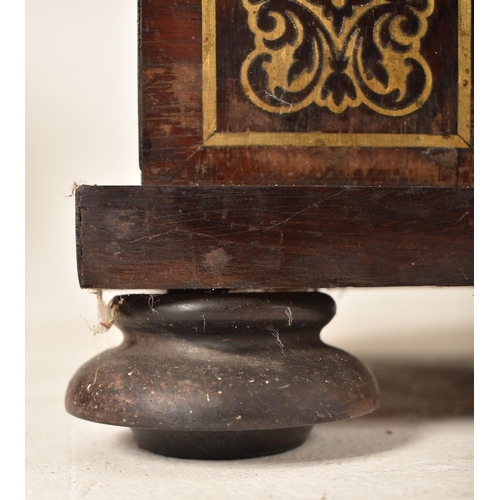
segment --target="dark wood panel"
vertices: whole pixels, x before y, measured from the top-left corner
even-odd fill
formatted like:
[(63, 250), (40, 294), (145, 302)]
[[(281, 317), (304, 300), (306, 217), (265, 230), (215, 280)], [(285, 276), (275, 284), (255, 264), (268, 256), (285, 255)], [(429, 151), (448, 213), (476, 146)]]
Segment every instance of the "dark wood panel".
[[(470, 0), (436, 0), (428, 19), (422, 13), (431, 3), (425, 0), (417, 2), (390, 2), (375, 8), (370, 16), (359, 18), (359, 30), (367, 44), (361, 56), (365, 59), (367, 80), (377, 79), (386, 86), (380, 50), (391, 46), (390, 31), (384, 31), (382, 45), (374, 39), (377, 16), (401, 16), (408, 19), (401, 27), (408, 32), (421, 63), (412, 58), (394, 65), (413, 71), (406, 81), (410, 93), (423, 84), (423, 69), (427, 64), (432, 78), (432, 90), (422, 107), (406, 114), (393, 116), (363, 103), (335, 112), (315, 102), (296, 112), (270, 112), (251, 100), (241, 81), (244, 62), (255, 47), (256, 33), (250, 27), (248, 14), (243, 2), (235, 0), (215, 0), (216, 10), (214, 72), (210, 77), (210, 64), (204, 64), (202, 46), (202, 22), (207, 19), (208, 2), (201, 0), (178, 3), (173, 0), (148, 0), (141, 3), (139, 80), (140, 86), (140, 159), (143, 184), (230, 184), (253, 185), (266, 184), (295, 185), (410, 186), (416, 185), (469, 187), (473, 185), (473, 149), (466, 146), (473, 142), (466, 129), (473, 124), (470, 99), (464, 89), (472, 88), (472, 62), (468, 55), (467, 41), (458, 29), (458, 5), (462, 2), (462, 27), (470, 25)], [(303, 146), (302, 142), (272, 146), (252, 143), (250, 148), (243, 144), (230, 145), (226, 142), (211, 142), (203, 134), (203, 119), (213, 114), (216, 134), (254, 134), (319, 133), (345, 137), (356, 134), (366, 137), (375, 134), (381, 134), (380, 141), (359, 147), (356, 142), (330, 147)], [(308, 41), (317, 38), (318, 19), (311, 18), (304, 2), (266, 0), (262, 5), (261, 22), (265, 22), (264, 10), (292, 9), (304, 25)], [(251, 72), (253, 83), (268, 104), (277, 103), (271, 92), (259, 87), (269, 80), (257, 62)], [(341, 17), (352, 14), (350, 7), (370, 3), (350, 0), (341, 9), (325, 2), (326, 14), (338, 24)], [(307, 70), (313, 70), (313, 53), (323, 42), (300, 51), (293, 56)], [(337, 88), (348, 94), (353, 69), (343, 71), (339, 59)], [(398, 104), (398, 90), (381, 97), (381, 107)], [(218, 90), (202, 104), (203, 86), (209, 82)], [(397, 58), (405, 49), (395, 44), (395, 52), (383, 54), (388, 58)], [(427, 23), (426, 34), (421, 38), (411, 38)], [(310, 4), (324, 5), (320, 0), (310, 0)], [(290, 35), (283, 44), (295, 43)], [(418, 140), (423, 140), (426, 147), (418, 147)], [(273, 29), (268, 21), (262, 28)], [(292, 35), (293, 27), (286, 26)], [(268, 60), (268, 53), (261, 61)]]
[[(142, 164), (143, 171), (142, 184), (159, 185), (176, 183), (193, 184), (265, 185), (269, 184), (290, 185), (300, 184), (305, 185), (400, 186), (458, 186), (465, 187), (473, 185), (473, 158), (472, 151), (440, 148), (412, 149), (337, 148), (333, 151), (323, 148), (233, 148), (229, 153), (227, 148), (203, 148), (196, 136), (191, 136), (190, 142), (172, 135), (161, 134), (153, 139), (147, 138), (151, 147), (144, 147), (142, 153), (145, 160)], [(296, 166), (300, 162), (300, 179)], [(172, 116), (168, 119), (173, 123), (176, 117)], [(176, 144), (168, 150), (164, 149)]]
[(450, 188), (366, 188), (348, 187), (140, 186), (82, 186), (76, 192), (78, 261), (80, 283), (83, 288), (129, 289), (152, 288), (180, 289), (237, 288), (261, 289), (354, 286), (473, 285), (473, 190)]

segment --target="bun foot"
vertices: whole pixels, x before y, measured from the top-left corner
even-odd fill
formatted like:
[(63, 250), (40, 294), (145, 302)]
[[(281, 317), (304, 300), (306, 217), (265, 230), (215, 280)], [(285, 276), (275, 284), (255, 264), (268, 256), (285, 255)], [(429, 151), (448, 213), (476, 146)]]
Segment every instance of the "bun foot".
[(360, 361), (342, 350), (327, 346), (319, 338), (320, 331), (335, 315), (335, 303), (328, 295), (317, 292), (173, 292), (160, 295), (125, 295), (112, 300), (118, 311), (115, 323), (124, 333), (124, 342), (119, 347), (103, 352), (81, 367), (70, 382), (66, 397), (66, 408), (73, 416), (101, 423), (130, 427), (140, 447), (159, 454), (190, 459), (229, 459), (248, 458), (285, 452), (304, 443), (313, 425), (342, 419), (359, 417), (375, 410), (379, 405), (378, 387), (372, 374)]

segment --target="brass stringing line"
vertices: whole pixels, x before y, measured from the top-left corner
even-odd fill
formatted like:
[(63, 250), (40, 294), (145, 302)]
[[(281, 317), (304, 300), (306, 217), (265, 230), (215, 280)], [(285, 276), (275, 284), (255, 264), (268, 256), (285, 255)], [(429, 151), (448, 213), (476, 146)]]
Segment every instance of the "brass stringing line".
[[(241, 80), (245, 92), (252, 102), (260, 108), (273, 113), (291, 113), (307, 107), (313, 102), (336, 113), (340, 113), (348, 107), (356, 107), (363, 103), (378, 113), (391, 116), (400, 116), (408, 114), (420, 108), (428, 98), (432, 89), (432, 75), (428, 64), (420, 53), (420, 41), (427, 31), (428, 24), (427, 19), (434, 10), (434, 0), (428, 0), (427, 8), (422, 12), (411, 9), (420, 20), (420, 28), (417, 34), (412, 36), (406, 36), (400, 26), (405, 17), (396, 15), (389, 26), (392, 39), (410, 47), (404, 54), (383, 47), (380, 38), (381, 21), (392, 14), (388, 13), (376, 23), (374, 30), (375, 42), (382, 56), (383, 65), (389, 76), (387, 89), (376, 79), (369, 80), (364, 72), (361, 58), (363, 39), (357, 45), (359, 34), (356, 25), (366, 12), (378, 6), (391, 4), (388, 0), (374, 0), (367, 5), (353, 7), (353, 17), (345, 18), (339, 37), (335, 34), (332, 23), (323, 16), (323, 7), (311, 4), (305, 0), (294, 0), (314, 15), (328, 34), (337, 53), (345, 52), (349, 62), (344, 73), (349, 77), (356, 89), (356, 100), (345, 95), (341, 104), (336, 105), (330, 95), (321, 99), (321, 90), (330, 73), (326, 62), (332, 54), (322, 33), (318, 31), (323, 51), (323, 65), (317, 86), (308, 96), (298, 103), (287, 103), (273, 94), (276, 87), (281, 87), (287, 92), (296, 92), (304, 89), (312, 80), (317, 70), (318, 53), (320, 49), (316, 42), (312, 69), (303, 73), (289, 85), (287, 79), (288, 71), (295, 60), (294, 55), (296, 49), (303, 41), (304, 29), (299, 19), (290, 10), (283, 13), (269, 13), (276, 21), (276, 27), (270, 32), (262, 32), (257, 25), (258, 12), (266, 1), (253, 5), (247, 0), (243, 0), (243, 4), (248, 13), (248, 26), (255, 36), (255, 48), (248, 56), (241, 67)], [(425, 72), (425, 84), (421, 95), (403, 109), (396, 110), (384, 108), (373, 103), (366, 97), (359, 86), (353, 65), (355, 61), (360, 68), (359, 75), (365, 85), (378, 95), (385, 95), (397, 90), (400, 94), (396, 102), (403, 99), (406, 94), (406, 82), (410, 69), (404, 64), (407, 59), (414, 59)], [(271, 94), (282, 105), (274, 106), (262, 100), (253, 90), (248, 78), (249, 68), (255, 58), (264, 53), (270, 55), (272, 60), (261, 64), (268, 77), (269, 86), (267, 95)], [(297, 39), (292, 45), (288, 44), (280, 49), (272, 51), (265, 46), (265, 40), (277, 40), (286, 30), (284, 16), (286, 12), (291, 17), (298, 31)]]
[(215, 5), (216, 0), (203, 0), (202, 27), (202, 55), (203, 61), (202, 84), (203, 131), (203, 137), (206, 141), (210, 136), (216, 132), (217, 126), (216, 95), (216, 13)]
[(471, 4), (470, 0), (459, 0), (458, 9), (459, 14), (458, 25), (458, 98), (457, 106), (458, 110), (457, 130), (459, 135), (469, 144), (471, 140), (471, 116), (472, 80), (471, 55), (472, 21)]

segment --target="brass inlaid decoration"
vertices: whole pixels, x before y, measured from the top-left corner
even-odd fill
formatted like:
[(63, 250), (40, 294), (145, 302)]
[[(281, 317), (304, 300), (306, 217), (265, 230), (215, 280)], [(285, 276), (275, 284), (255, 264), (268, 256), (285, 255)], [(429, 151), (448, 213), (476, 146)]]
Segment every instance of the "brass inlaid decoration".
[(391, 116), (402, 116), (419, 109), (429, 97), (432, 87), (432, 73), (420, 50), (420, 43), (428, 28), (427, 18), (434, 12), (434, 0), (399, 2), (380, 0), (242, 0), (248, 15), (248, 26), (255, 36), (255, 49), (246, 59), (241, 70), (241, 80), (246, 94), (256, 106), (273, 113), (294, 113), (314, 103), (335, 113), (364, 104), (378, 113)]
[[(433, 89), (433, 75), (422, 48), (435, 7), (435, 0), (240, 0), (244, 8), (247, 28), (253, 35), (254, 45), (244, 60), (240, 70), (241, 83), (245, 96), (258, 108), (274, 116), (287, 116), (311, 106), (327, 109), (335, 116), (354, 108), (367, 108), (387, 119), (404, 117), (416, 112), (426, 103)], [(314, 131), (304, 132), (222, 131), (217, 128), (217, 47), (216, 0), (202, 0), (203, 78), (203, 128), (204, 146), (213, 147), (262, 146), (329, 147), (431, 147), (468, 148), (470, 139), (471, 63), (471, 13), (470, 0), (458, 0), (458, 61), (456, 134), (418, 133), (343, 133)]]

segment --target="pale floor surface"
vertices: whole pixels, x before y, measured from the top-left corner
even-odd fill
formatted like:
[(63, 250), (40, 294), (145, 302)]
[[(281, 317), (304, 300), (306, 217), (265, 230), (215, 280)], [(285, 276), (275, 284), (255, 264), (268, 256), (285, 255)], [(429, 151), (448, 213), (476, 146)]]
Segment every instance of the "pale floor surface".
[(360, 337), (337, 345), (358, 356), (370, 366), (377, 377), (382, 391), (382, 405), (378, 411), (364, 418), (316, 426), (309, 439), (302, 447), (280, 455), (250, 460), (211, 462), (174, 459), (154, 455), (137, 447), (129, 430), (82, 421), (67, 414), (64, 409), (64, 394), (68, 381), (79, 366), (103, 349), (116, 344), (120, 337), (115, 331), (95, 338), (82, 320), (80, 323), (28, 325), (26, 341), (26, 496), (27, 500), (89, 499), (208, 499), (345, 499), (452, 499), (473, 498), (473, 368), (472, 333), (466, 330), (446, 333), (424, 332), (421, 337), (409, 336), (407, 340), (391, 342), (391, 338)]

